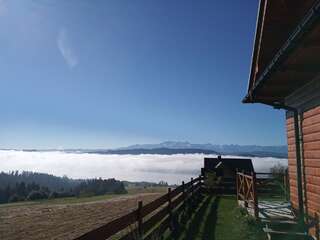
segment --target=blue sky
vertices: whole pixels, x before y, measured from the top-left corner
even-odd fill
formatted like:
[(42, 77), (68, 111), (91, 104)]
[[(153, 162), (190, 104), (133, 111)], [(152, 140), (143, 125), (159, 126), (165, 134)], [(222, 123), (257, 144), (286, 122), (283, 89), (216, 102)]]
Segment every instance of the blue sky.
[(1, 71), (0, 118), (0, 148), (109, 148), (138, 143), (154, 143), (167, 140), (188, 141), (197, 143), (278, 145), (285, 144), (285, 120), (284, 113), (262, 105), (243, 105), (241, 101), (246, 92), (254, 34), (258, 1), (248, 0), (239, 1), (187, 0), (122, 0), (95, 1), (75, 0), (62, 1), (40, 0), (0, 0), (0, 67)]

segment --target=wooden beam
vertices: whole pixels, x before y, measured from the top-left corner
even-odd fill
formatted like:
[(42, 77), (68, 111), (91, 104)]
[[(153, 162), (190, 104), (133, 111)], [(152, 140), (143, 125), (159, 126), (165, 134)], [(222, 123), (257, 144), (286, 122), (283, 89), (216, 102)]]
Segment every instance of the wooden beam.
[(305, 73), (303, 72), (310, 73), (316, 73), (320, 72), (320, 64), (316, 63), (312, 64), (292, 64), (284, 66), (283, 65), (280, 69), (279, 67), (279, 71), (283, 72), (290, 71), (294, 72), (298, 72)]

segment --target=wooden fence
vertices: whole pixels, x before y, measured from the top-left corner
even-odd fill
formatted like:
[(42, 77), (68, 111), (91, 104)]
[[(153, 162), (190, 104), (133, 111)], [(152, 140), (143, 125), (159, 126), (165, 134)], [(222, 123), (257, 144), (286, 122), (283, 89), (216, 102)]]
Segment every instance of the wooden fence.
[(288, 173), (286, 172), (282, 174), (279, 174), (275, 175), (271, 173), (256, 172), (257, 188), (257, 192), (258, 196), (261, 195), (269, 195), (269, 197), (280, 197), (288, 201), (289, 199), (289, 186)]
[(117, 239), (126, 240), (144, 239), (149, 240), (153, 239), (156, 236), (161, 236), (168, 229), (174, 230), (174, 222), (179, 215), (186, 209), (186, 205), (195, 199), (201, 190), (203, 183), (203, 176), (199, 176), (198, 178), (194, 179), (187, 183), (182, 182), (182, 185), (172, 190), (168, 187), (168, 193), (153, 201), (143, 206), (142, 200), (138, 204), (138, 208), (131, 212), (104, 225), (75, 239), (78, 240), (104, 240), (122, 232)]
[(242, 172), (237, 172), (236, 180), (237, 192), (237, 200), (244, 204), (245, 207), (250, 207), (253, 209), (255, 218), (256, 217), (257, 219), (259, 214), (258, 209), (258, 196), (265, 197), (279, 197), (283, 198), (283, 197), (287, 200), (289, 195), (287, 174), (280, 175), (275, 177), (272, 173), (257, 173), (253, 172), (249, 174)]
[(257, 186), (256, 175), (254, 172), (249, 175), (241, 172), (237, 172), (236, 180), (237, 192), (237, 198), (238, 202), (243, 201), (245, 207), (251, 206), (253, 209), (254, 213), (254, 217), (258, 219), (259, 215), (258, 205), (257, 192)]

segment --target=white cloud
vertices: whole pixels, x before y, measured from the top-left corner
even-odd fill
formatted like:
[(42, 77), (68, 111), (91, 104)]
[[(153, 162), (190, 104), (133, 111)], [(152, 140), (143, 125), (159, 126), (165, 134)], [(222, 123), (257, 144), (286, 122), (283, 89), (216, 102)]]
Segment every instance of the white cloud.
[[(141, 155), (108, 155), (96, 154), (74, 153), (66, 153), (61, 151), (51, 152), (29, 152), (0, 150), (0, 171), (24, 170), (48, 173), (60, 176), (66, 175), (73, 178), (92, 178), (96, 177), (109, 178), (114, 178), (122, 180), (139, 181), (145, 181), (156, 182), (163, 180), (172, 183), (180, 183), (198, 175), (203, 164), (204, 154), (199, 154), (154, 155), (149, 154)], [(265, 158), (252, 158), (255, 171), (260, 172), (267, 172), (270, 168), (278, 163), (285, 165), (287, 164), (287, 159)], [(210, 156), (216, 157), (214, 154)]]
[(67, 30), (65, 29), (60, 29), (60, 30), (57, 37), (57, 45), (59, 50), (67, 64), (70, 68), (71, 68), (75, 67), (78, 63), (78, 59), (76, 55), (75, 54), (69, 39)]

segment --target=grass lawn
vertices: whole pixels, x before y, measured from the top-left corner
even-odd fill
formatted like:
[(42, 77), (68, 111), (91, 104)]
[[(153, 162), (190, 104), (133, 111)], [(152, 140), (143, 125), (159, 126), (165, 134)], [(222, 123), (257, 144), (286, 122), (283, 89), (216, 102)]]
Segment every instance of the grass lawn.
[(215, 239), (220, 240), (224, 239), (233, 240), (265, 240), (266, 236), (261, 227), (255, 221), (252, 217), (248, 216), (242, 211), (237, 206), (235, 197), (221, 197), (218, 203), (216, 228), (215, 235)]
[(190, 221), (184, 226), (182, 226), (182, 231), (178, 239), (181, 240), (187, 239), (204, 240), (265, 240), (266, 236), (263, 232), (261, 226), (257, 225), (253, 218), (246, 216), (246, 214), (237, 207), (236, 198), (233, 196), (205, 196), (196, 210), (194, 214), (190, 217)]

